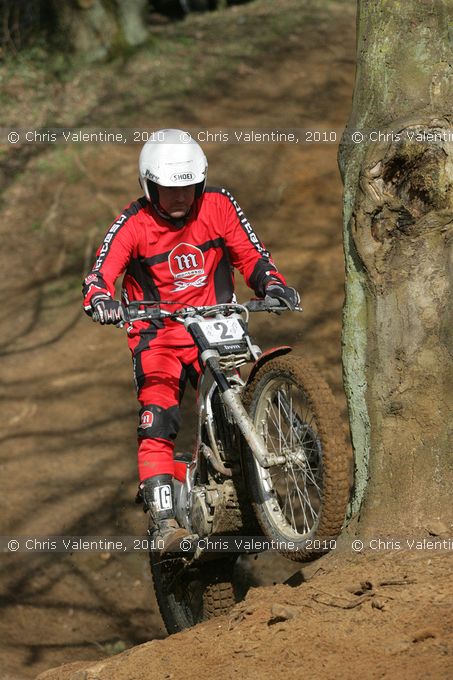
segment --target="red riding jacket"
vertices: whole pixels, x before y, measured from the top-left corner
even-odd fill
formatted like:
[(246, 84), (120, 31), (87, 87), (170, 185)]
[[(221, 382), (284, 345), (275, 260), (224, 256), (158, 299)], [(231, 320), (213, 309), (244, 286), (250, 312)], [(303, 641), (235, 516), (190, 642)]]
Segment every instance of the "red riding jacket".
[[(185, 305), (208, 305), (231, 301), (234, 294), (233, 266), (242, 273), (248, 286), (260, 297), (264, 297), (266, 284), (275, 279), (285, 284), (283, 276), (278, 272), (268, 252), (255, 233), (237, 202), (227, 190), (209, 188), (194, 203), (183, 227), (178, 228), (158, 214), (144, 197), (133, 203), (117, 218), (108, 231), (97, 253), (97, 258), (91, 271), (85, 279), (83, 287), (85, 312), (91, 313), (90, 299), (97, 294), (106, 293), (114, 297), (114, 283), (124, 271), (123, 288), (123, 300), (127, 303), (133, 300), (152, 300), (173, 301)], [(164, 322), (136, 322), (128, 331), (129, 345), (134, 354), (148, 348), (151, 342), (168, 346), (186, 346), (194, 343), (182, 325), (166, 319)], [(163, 303), (162, 308), (177, 309), (176, 305), (167, 306)]]

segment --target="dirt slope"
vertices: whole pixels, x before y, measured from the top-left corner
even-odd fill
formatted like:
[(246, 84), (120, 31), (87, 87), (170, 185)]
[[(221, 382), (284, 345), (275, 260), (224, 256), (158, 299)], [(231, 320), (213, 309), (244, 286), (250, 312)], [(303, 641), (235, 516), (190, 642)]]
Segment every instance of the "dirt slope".
[[(115, 329), (96, 327), (80, 313), (80, 282), (97, 242), (119, 209), (136, 196), (136, 162), (140, 146), (23, 145), (1, 149), (2, 192), (1, 209), (3, 312), (1, 351), (2, 420), (0, 424), (2, 497), (1, 530), (3, 535), (142, 535), (144, 516), (133, 503), (136, 485), (135, 443), (136, 407), (125, 337)], [(64, 73), (61, 64), (51, 60), (44, 70), (33, 58), (2, 66), (2, 125), (46, 125), (154, 128), (166, 125), (188, 127), (193, 130), (289, 127), (335, 130), (339, 136), (349, 111), (354, 69), (354, 1), (259, 0), (248, 5), (188, 20), (169, 29), (156, 29), (149, 47), (126, 59)], [(146, 554), (2, 554), (0, 608), (1, 680), (22, 680), (61, 663), (107, 659), (118, 651), (146, 642), (131, 666), (105, 670), (103, 677), (195, 677), (201, 667), (221, 677), (280, 674), (298, 678), (306, 668), (325, 668), (327, 677), (340, 677), (342, 655), (365, 665), (371, 650), (368, 635), (376, 646), (394, 629), (399, 614), (402, 640), (410, 639), (415, 608), (371, 609), (370, 599), (350, 611), (313, 601), (311, 590), (285, 587), (253, 592), (230, 620), (215, 622), (167, 641), (151, 592)], [(341, 223), (341, 187), (336, 164), (336, 144), (207, 144), (211, 184), (230, 187), (290, 282), (302, 290), (305, 311), (301, 318), (255, 320), (256, 339), (265, 346), (291, 342), (320, 366), (346, 413), (341, 385), (340, 338), (343, 274)], [(428, 589), (431, 576), (424, 560), (419, 561), (421, 592), (415, 583), (401, 589), (423, 605), (413, 630), (443, 611), (443, 597)], [(327, 591), (342, 594), (351, 581), (381, 578), (365, 557), (356, 557), (329, 576)], [(435, 654), (441, 664), (448, 640), (441, 625), (437, 637), (420, 641), (413, 649), (421, 677), (430, 677), (416, 654)], [(281, 582), (299, 571), (296, 564), (275, 560), (261, 566), (260, 583)], [(271, 603), (288, 601), (301, 611), (291, 621), (269, 625)], [(190, 409), (178, 444), (181, 449), (191, 446)], [(390, 563), (383, 573), (401, 574), (401, 563)], [(432, 575), (444, 578), (445, 562), (441, 560)], [(92, 671), (73, 676), (72, 680), (96, 678)], [(386, 651), (385, 645), (370, 658), (369, 677), (376, 657)], [(364, 626), (364, 635), (353, 637)]]
[(453, 652), (453, 615), (450, 604), (452, 593), (451, 572), (452, 556), (438, 554), (432, 559), (421, 553), (394, 552), (337, 559), (335, 554), (323, 559), (313, 579), (296, 587), (285, 585), (255, 589), (230, 614), (171, 637), (164, 641), (151, 641), (111, 659), (92, 664), (73, 664), (46, 672), (39, 676), (39, 680), (142, 680), (150, 677), (171, 679), (204, 680), (214, 677), (224, 680), (236, 678), (259, 678), (265, 680), (283, 677), (296, 680), (307, 675), (314, 680), (347, 680), (356, 676), (372, 680), (384, 678), (448, 680), (451, 676), (451, 656)]

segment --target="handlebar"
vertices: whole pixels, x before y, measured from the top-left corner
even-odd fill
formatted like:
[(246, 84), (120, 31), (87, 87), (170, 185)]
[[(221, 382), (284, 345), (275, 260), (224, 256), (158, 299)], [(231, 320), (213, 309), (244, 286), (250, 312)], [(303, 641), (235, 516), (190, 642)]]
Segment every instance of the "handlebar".
[[(126, 322), (160, 320), (167, 318), (182, 321), (187, 317), (202, 316), (211, 316), (215, 314), (228, 311), (230, 313), (246, 313), (247, 321), (249, 312), (266, 312), (279, 314), (284, 311), (290, 311), (288, 307), (280, 303), (277, 299), (267, 296), (263, 299), (253, 299), (248, 301), (243, 304), (235, 303), (220, 303), (215, 305), (205, 306), (185, 306), (178, 309), (173, 312), (161, 308), (160, 305), (176, 305), (182, 303), (171, 301), (156, 301), (150, 300), (132, 301), (126, 306), (122, 304), (125, 320), (117, 325), (122, 326)], [(100, 321), (99, 314), (93, 310), (92, 317), (93, 321)], [(302, 311), (301, 307), (297, 307), (294, 311)]]

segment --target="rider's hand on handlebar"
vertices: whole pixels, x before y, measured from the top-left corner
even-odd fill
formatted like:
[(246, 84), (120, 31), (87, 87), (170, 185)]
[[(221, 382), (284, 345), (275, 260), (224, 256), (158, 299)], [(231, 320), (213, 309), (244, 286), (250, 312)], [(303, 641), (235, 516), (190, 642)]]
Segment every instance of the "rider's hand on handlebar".
[[(93, 310), (96, 314), (100, 323), (103, 324), (116, 324), (125, 320), (124, 310), (120, 302), (111, 298), (111, 297), (105, 294), (94, 295), (90, 303)], [(93, 320), (96, 320), (93, 316)]]
[(265, 290), (266, 294), (266, 297), (272, 298), (277, 300), (288, 308), (293, 311), (299, 306), (300, 300), (299, 294), (295, 288), (289, 287), (277, 281), (272, 281), (267, 285)]

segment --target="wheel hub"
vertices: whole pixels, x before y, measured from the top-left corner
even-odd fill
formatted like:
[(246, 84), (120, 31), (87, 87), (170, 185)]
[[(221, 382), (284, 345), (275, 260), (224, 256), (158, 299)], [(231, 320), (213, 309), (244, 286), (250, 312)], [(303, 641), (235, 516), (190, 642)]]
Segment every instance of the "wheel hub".
[(307, 457), (305, 451), (303, 447), (300, 446), (289, 451), (285, 451), (284, 454), (287, 458), (287, 462), (299, 465), (300, 467), (305, 468), (307, 464)]

